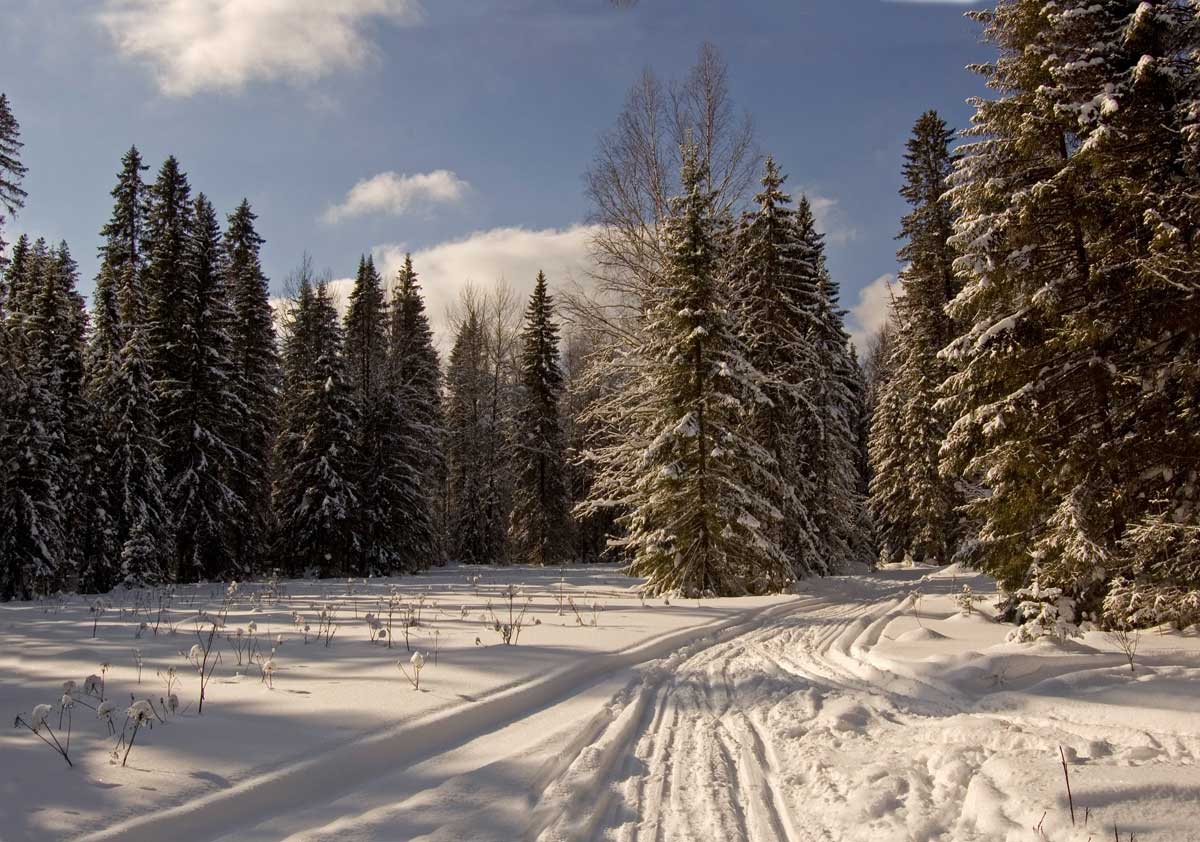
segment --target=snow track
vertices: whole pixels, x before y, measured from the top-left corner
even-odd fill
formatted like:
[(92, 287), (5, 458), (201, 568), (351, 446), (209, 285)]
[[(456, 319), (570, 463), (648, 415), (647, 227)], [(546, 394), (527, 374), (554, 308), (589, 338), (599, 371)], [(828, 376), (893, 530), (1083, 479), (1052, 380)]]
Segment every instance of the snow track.
[[(675, 632), (613, 654), (589, 657), (569, 667), (394, 729), (247, 777), (225, 788), (148, 815), (133, 816), (80, 840), (355, 842), (359, 840), (527, 840), (531, 842), (830, 842), (836, 840), (973, 842), (1034, 839), (1082, 842), (1117, 821), (1143, 838), (1183, 839), (1151, 834), (1144, 810), (1170, 810), (1197, 793), (1200, 734), (1193, 728), (1141, 726), (1101, 704), (1064, 707), (1052, 691), (1060, 684), (1072, 692), (1112, 677), (1115, 661), (1108, 655), (1059, 653), (1063, 669), (1006, 678), (1011, 665), (954, 671), (894, 657), (894, 624), (909, 624), (914, 608), (914, 577), (876, 577), (813, 584), (810, 593), (697, 629)], [(1076, 804), (1096, 817), (1090, 827), (1070, 826), (1057, 753), (1060, 744), (1075, 766)], [(1155, 766), (1134, 805), (1117, 794), (1130, 769)], [(1200, 670), (1171, 666), (1152, 680), (1195, 681)]]

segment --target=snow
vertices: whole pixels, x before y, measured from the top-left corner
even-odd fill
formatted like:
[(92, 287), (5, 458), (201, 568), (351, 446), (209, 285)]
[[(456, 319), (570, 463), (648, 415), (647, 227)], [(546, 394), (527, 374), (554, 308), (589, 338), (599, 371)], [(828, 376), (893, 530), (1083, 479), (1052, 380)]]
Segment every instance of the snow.
[[(602, 566), (559, 569), (450, 568), (400, 580), (285, 582), (276, 601), (243, 584), (224, 618), (228, 630), (257, 625), (262, 661), (273, 665), (273, 689), (260, 679), (259, 664), (238, 666), (222, 634), (213, 648), (223, 654), (198, 717), (199, 678), (186, 662), (198, 610), (220, 618), (223, 587), (178, 587), (169, 624), (129, 610), (134, 600), (118, 591), (92, 639), (92, 616), (81, 599), (0, 605), (0, 707), (11, 716), (60, 697), (64, 681), (81, 679), (108, 661), (101, 721), (77, 717), (70, 747), (73, 769), (24, 728), (0, 737), (0, 820), (5, 840), (397, 840), (872, 840), (1047, 840), (1073, 842), (1113, 837), (1112, 825), (1141, 839), (1186, 840), (1200, 819), (1200, 635), (1143, 632), (1134, 670), (1105, 634), (1027, 644), (1005, 642), (1010, 627), (993, 621), (994, 585), (960, 566), (938, 570), (917, 566), (801, 583), (796, 594), (734, 600), (641, 600), (636, 581)], [(108, 763), (113, 742), (102, 716), (138, 706), (147, 723), (125, 768)], [(518, 646), (504, 646), (482, 615), (508, 616), (502, 592), (513, 583), (532, 599)], [(372, 636), (366, 615), (385, 625), (393, 587), (402, 601), (425, 600), (407, 651), (402, 628), (393, 627), (393, 648)], [(328, 647), (294, 623), (331, 603), (339, 629)], [(159, 707), (169, 666), (176, 667), (180, 711), (160, 723), (144, 697)], [(1072, 828), (1059, 747), (1068, 761), (1077, 822)], [(139, 686), (132, 643), (142, 621), (143, 678)], [(966, 615), (957, 600), (966, 584), (981, 598)], [(396, 669), (422, 664), (418, 691)], [(568, 600), (592, 610), (581, 624)]]

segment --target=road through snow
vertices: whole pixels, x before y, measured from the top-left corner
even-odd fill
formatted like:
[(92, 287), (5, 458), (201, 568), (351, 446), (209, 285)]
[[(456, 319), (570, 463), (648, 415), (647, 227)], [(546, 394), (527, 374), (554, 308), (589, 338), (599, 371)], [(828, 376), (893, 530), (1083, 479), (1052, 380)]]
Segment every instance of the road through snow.
[[(590, 659), (390, 732), (358, 739), (170, 808), (128, 819), (80, 839), (341, 842), (360, 840), (617, 840), (624, 842), (815, 840), (1078, 840), (1112, 838), (1112, 822), (1144, 839), (1181, 840), (1197, 822), (1199, 735), (1193, 702), (1174, 703), (1163, 694), (1198, 685), (1196, 648), (1148, 655), (1142, 684), (1132, 686), (1116, 655), (1070, 645), (1019, 650), (1003, 643), (999, 626), (981, 617), (954, 617), (951, 597), (964, 580), (926, 571), (890, 571), (868, 576), (808, 583), (797, 597), (692, 631), (669, 634), (616, 654)], [(1060, 744), (1074, 769), (1079, 820), (1072, 827), (1058, 760)], [(1112, 687), (1134, 696), (1110, 701)]]

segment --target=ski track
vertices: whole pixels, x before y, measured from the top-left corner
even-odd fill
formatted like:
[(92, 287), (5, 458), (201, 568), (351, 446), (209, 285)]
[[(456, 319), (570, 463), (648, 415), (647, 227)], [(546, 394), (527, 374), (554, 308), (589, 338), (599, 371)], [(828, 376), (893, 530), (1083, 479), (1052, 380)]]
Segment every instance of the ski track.
[[(532, 842), (681, 842), (700, 839), (805, 842), (841, 840), (990, 840), (1027, 835), (1038, 817), (1005, 786), (1023, 763), (1045, 762), (1047, 745), (1061, 743), (1082, 755), (1102, 756), (1096, 745), (1140, 746), (1141, 755), (1120, 748), (1124, 759), (1166, 758), (1189, 765), (1200, 759), (1200, 745), (1191, 737), (981, 708), (948, 686), (895, 673), (871, 655), (888, 623), (909, 608), (909, 586), (874, 578), (838, 590), (827, 588), (702, 629), (672, 634), (625, 652), (598, 658), (412, 727), (360, 741), (150, 816), (139, 816), (80, 840), (246, 840), (523, 839)], [(576, 698), (587, 685), (608, 694), (597, 711)], [(336, 769), (336, 787), (316, 771), (324, 765)], [(227, 837), (231, 816), (242, 829)]]

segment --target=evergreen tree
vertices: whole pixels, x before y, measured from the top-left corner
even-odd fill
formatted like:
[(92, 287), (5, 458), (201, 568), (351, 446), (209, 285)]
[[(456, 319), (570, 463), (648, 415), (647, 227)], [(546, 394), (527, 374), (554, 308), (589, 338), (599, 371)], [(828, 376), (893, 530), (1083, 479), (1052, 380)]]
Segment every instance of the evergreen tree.
[(397, 554), (405, 569), (421, 569), (444, 557), (445, 513), (444, 499), (445, 461), (443, 446), (445, 427), (442, 415), (440, 364), (417, 275), (407, 254), (392, 294), (388, 339), (388, 387), (403, 409), (395, 435), (397, 445), (402, 448), (401, 461), (415, 471), (418, 481), (415, 497), (404, 506), (401, 518), (406, 526), (398, 537)]
[[(189, 184), (176, 159), (172, 156), (166, 159), (150, 192), (144, 241), (146, 264), (144, 276), (144, 315), (132, 319), (146, 323), (152, 376), (160, 395), (169, 381), (183, 381), (188, 365), (183, 349), (194, 346), (194, 340), (185, 336), (191, 331), (190, 318), (195, 306), (189, 294), (187, 252), (192, 223), (192, 209)], [(174, 414), (181, 419), (187, 408), (163, 406), (160, 416)], [(124, 306), (131, 307), (137, 304), (131, 291)]]
[(1194, 130), (1197, 83), (1195, 9), (1181, 0), (1043, 4), (1027, 0), (1005, 0), (993, 12), (977, 15), (1000, 56), (983, 70), (998, 98), (976, 101), (969, 142), (951, 180), (958, 218), (953, 241), (963, 254), (956, 264), (965, 287), (948, 309), (962, 327), (949, 352), (957, 369), (945, 386), (957, 419), (946, 446), (947, 468), (988, 486), (969, 506), (980, 522), (980, 565), (1012, 590), (1029, 584), (1062, 591), (1086, 611), (1099, 607), (1115, 570), (1178, 587), (1200, 585), (1198, 557), (1146, 565), (1166, 547), (1184, 548), (1197, 516), (1192, 490), (1200, 439), (1196, 422), (1197, 342), (1200, 330), (1191, 302), (1197, 289), (1196, 214), (1186, 183), (1195, 177)]
[(181, 580), (215, 580), (244, 571), (238, 567), (229, 538), (230, 527), (244, 518), (243, 504), (227, 483), (235, 463), (235, 438), (244, 413), (236, 395), (230, 334), (233, 320), (222, 263), (221, 234), (214, 208), (201, 193), (191, 209), (180, 280), (171, 311), (177, 326), (165, 359), (169, 362), (168, 375), (159, 382), (158, 389), (168, 505), (175, 528), (175, 575)]
[(948, 242), (953, 232), (954, 212), (945, 194), (954, 159), (948, 147), (953, 134), (939, 116), (931, 110), (917, 121), (905, 155), (903, 196), (913, 208), (903, 219), (900, 237), (905, 241), (897, 256), (906, 265), (900, 276), (905, 294), (895, 302), (897, 329), (892, 378), (883, 388), (880, 414), (876, 419), (872, 443), (876, 476), (871, 488), (871, 509), (880, 532), (887, 540), (881, 551), (886, 560), (897, 561), (907, 556), (918, 562), (946, 564), (955, 556), (963, 533), (956, 510), (963, 502), (956, 480), (939, 472), (939, 452), (950, 425), (944, 410), (937, 405), (939, 386), (951, 372), (937, 355), (952, 338), (952, 325), (944, 310), (960, 288), (952, 266), (955, 256)]
[[(355, 530), (359, 575), (386, 575), (397, 571), (402, 564), (399, 552), (402, 537), (411, 526), (408, 517), (420, 504), (420, 474), (403, 458), (413, 450), (399, 439), (404, 432), (400, 396), (389, 387), (388, 331), (389, 319), (381, 278), (372, 259), (363, 257), (360, 262), (347, 313), (345, 330), (349, 380), (356, 408), (357, 428), (356, 450), (360, 461), (356, 466), (355, 479), (359, 495), (358, 522)], [(406, 559), (410, 564), (420, 563), (414, 559)]]
[[(135, 146), (122, 157), (122, 167), (113, 190), (114, 205), (110, 219), (100, 231), (105, 240), (100, 250), (101, 263), (92, 297), (91, 329), (86, 352), (85, 393), (90, 409), (86, 447), (90, 454), (83, 467), (83, 490), (91, 505), (80, 532), (84, 543), (81, 553), (80, 588), (85, 592), (106, 592), (120, 579), (122, 542), (119, 524), (128, 517), (122, 512), (124, 490), (118, 482), (124, 471), (114, 471), (112, 462), (117, 446), (112, 437), (122, 415), (113, 401), (118, 401), (123, 349), (134, 331), (145, 318), (142, 241), (148, 206), (147, 190), (140, 175), (146, 169)], [(143, 431), (153, 437), (154, 430)]]
[(0, 522), (6, 528), (0, 536), (0, 558), (5, 559), (1, 596), (27, 598), (36, 593), (48, 593), (70, 574), (70, 547), (66, 530), (73, 487), (73, 462), (67, 428), (67, 397), (71, 375), (70, 299), (66, 293), (69, 254), (61, 261), (39, 239), (22, 260), (17, 287), (23, 291), (19, 301), (24, 308), (17, 319), (10, 319), (6, 342), (15, 390), (6, 400), (10, 413), (4, 453), (7, 487), (2, 490)]
[(312, 570), (324, 576), (354, 573), (359, 561), (354, 532), (359, 504), (353, 477), (358, 464), (355, 442), (355, 406), (342, 355), (343, 337), (336, 310), (323, 283), (314, 288), (305, 270), (296, 302), (285, 323), (282, 359), (284, 374), (279, 433), (275, 448), (276, 478), (274, 490), (275, 518), (279, 530), (278, 555), (284, 568), (297, 575)]
[(489, 480), (487, 453), (491, 434), (488, 407), (489, 376), (485, 330), (477, 309), (470, 308), (458, 328), (447, 371), (447, 447), (450, 551), (453, 557), (462, 563), (494, 563), (499, 551), (497, 532), (501, 527), (493, 518), (499, 504), (494, 498), (494, 485)]
[(7, 261), (3, 256), (6, 244), (3, 235), (3, 226), (23, 207), (27, 193), (19, 186), (28, 169), (20, 161), (20, 151), (23, 145), (20, 139), (20, 129), (19, 124), (12, 112), (7, 97), (4, 93), (0, 93), (0, 269), (3, 269)]
[(554, 307), (544, 274), (540, 270), (525, 314), (525, 326), (521, 336), (521, 389), (516, 417), (516, 485), (510, 530), (516, 556), (522, 561), (543, 565), (569, 560), (571, 538), (559, 403), (563, 387), (563, 377), (559, 362), (558, 326), (554, 320)]
[(773, 537), (784, 514), (771, 502), (780, 498), (782, 482), (774, 458), (748, 434), (748, 419), (753, 402), (766, 399), (759, 387), (762, 377), (746, 360), (719, 285), (712, 195), (703, 187), (708, 175), (693, 146), (684, 147), (683, 194), (674, 200), (666, 228), (666, 262), (663, 280), (651, 294), (652, 303), (637, 356), (645, 384), (642, 401), (625, 409), (638, 417), (631, 438), (596, 448), (591, 454), (600, 469), (591, 505), (618, 505), (627, 511), (622, 520), (628, 533), (617, 543), (631, 555), (630, 573), (647, 577), (649, 591), (724, 595), (781, 590), (794, 579), (789, 558)]
[(821, 421), (807, 391), (819, 363), (812, 339), (818, 328), (819, 301), (816, 258), (806, 241), (800, 240), (789, 198), (781, 189), (786, 177), (781, 175), (772, 158), (767, 159), (757, 208), (743, 217), (732, 246), (733, 255), (727, 272), (730, 291), (736, 303), (739, 331), (745, 343), (749, 359), (763, 376), (762, 389), (767, 400), (753, 406), (754, 437), (772, 454), (783, 479), (782, 495), (774, 503), (785, 515), (776, 525), (774, 538), (790, 557), (797, 577), (827, 571), (827, 559), (819, 554), (817, 532), (806, 504), (814, 496), (813, 479), (804, 460), (803, 443), (819, 437)]
[(255, 217), (248, 202), (244, 200), (229, 218), (224, 238), (224, 275), (233, 313), (230, 329), (232, 372), (232, 390), (241, 413), (233, 445), (234, 462), (228, 481), (235, 498), (241, 501), (240, 517), (229, 525), (229, 542), (232, 555), (241, 570), (261, 571), (266, 558), (268, 537), (271, 531), (270, 457), (276, 426), (276, 392), (280, 378), (279, 364), (268, 282), (261, 268), (259, 253), (263, 241), (254, 228)]
[(14, 244), (11, 258), (5, 268), (3, 283), (3, 294), (0, 298), (5, 307), (6, 319), (14, 330), (22, 330), (22, 320), (32, 311), (35, 285), (33, 265), (34, 259), (33, 248), (27, 236), (22, 233)]
[(809, 382), (809, 399), (819, 420), (817, 436), (805, 438), (802, 448), (802, 463), (808, 467), (814, 480), (807, 505), (818, 535), (818, 556), (826, 561), (824, 571), (845, 570), (850, 563), (867, 561), (873, 556), (864, 500), (861, 493), (859, 420), (863, 411), (863, 380), (844, 325), (844, 312), (840, 309), (838, 287), (825, 266), (823, 236), (817, 232), (809, 200), (801, 197), (794, 219), (797, 237), (815, 274), (816, 308), (810, 340), (816, 357), (813, 375)]

